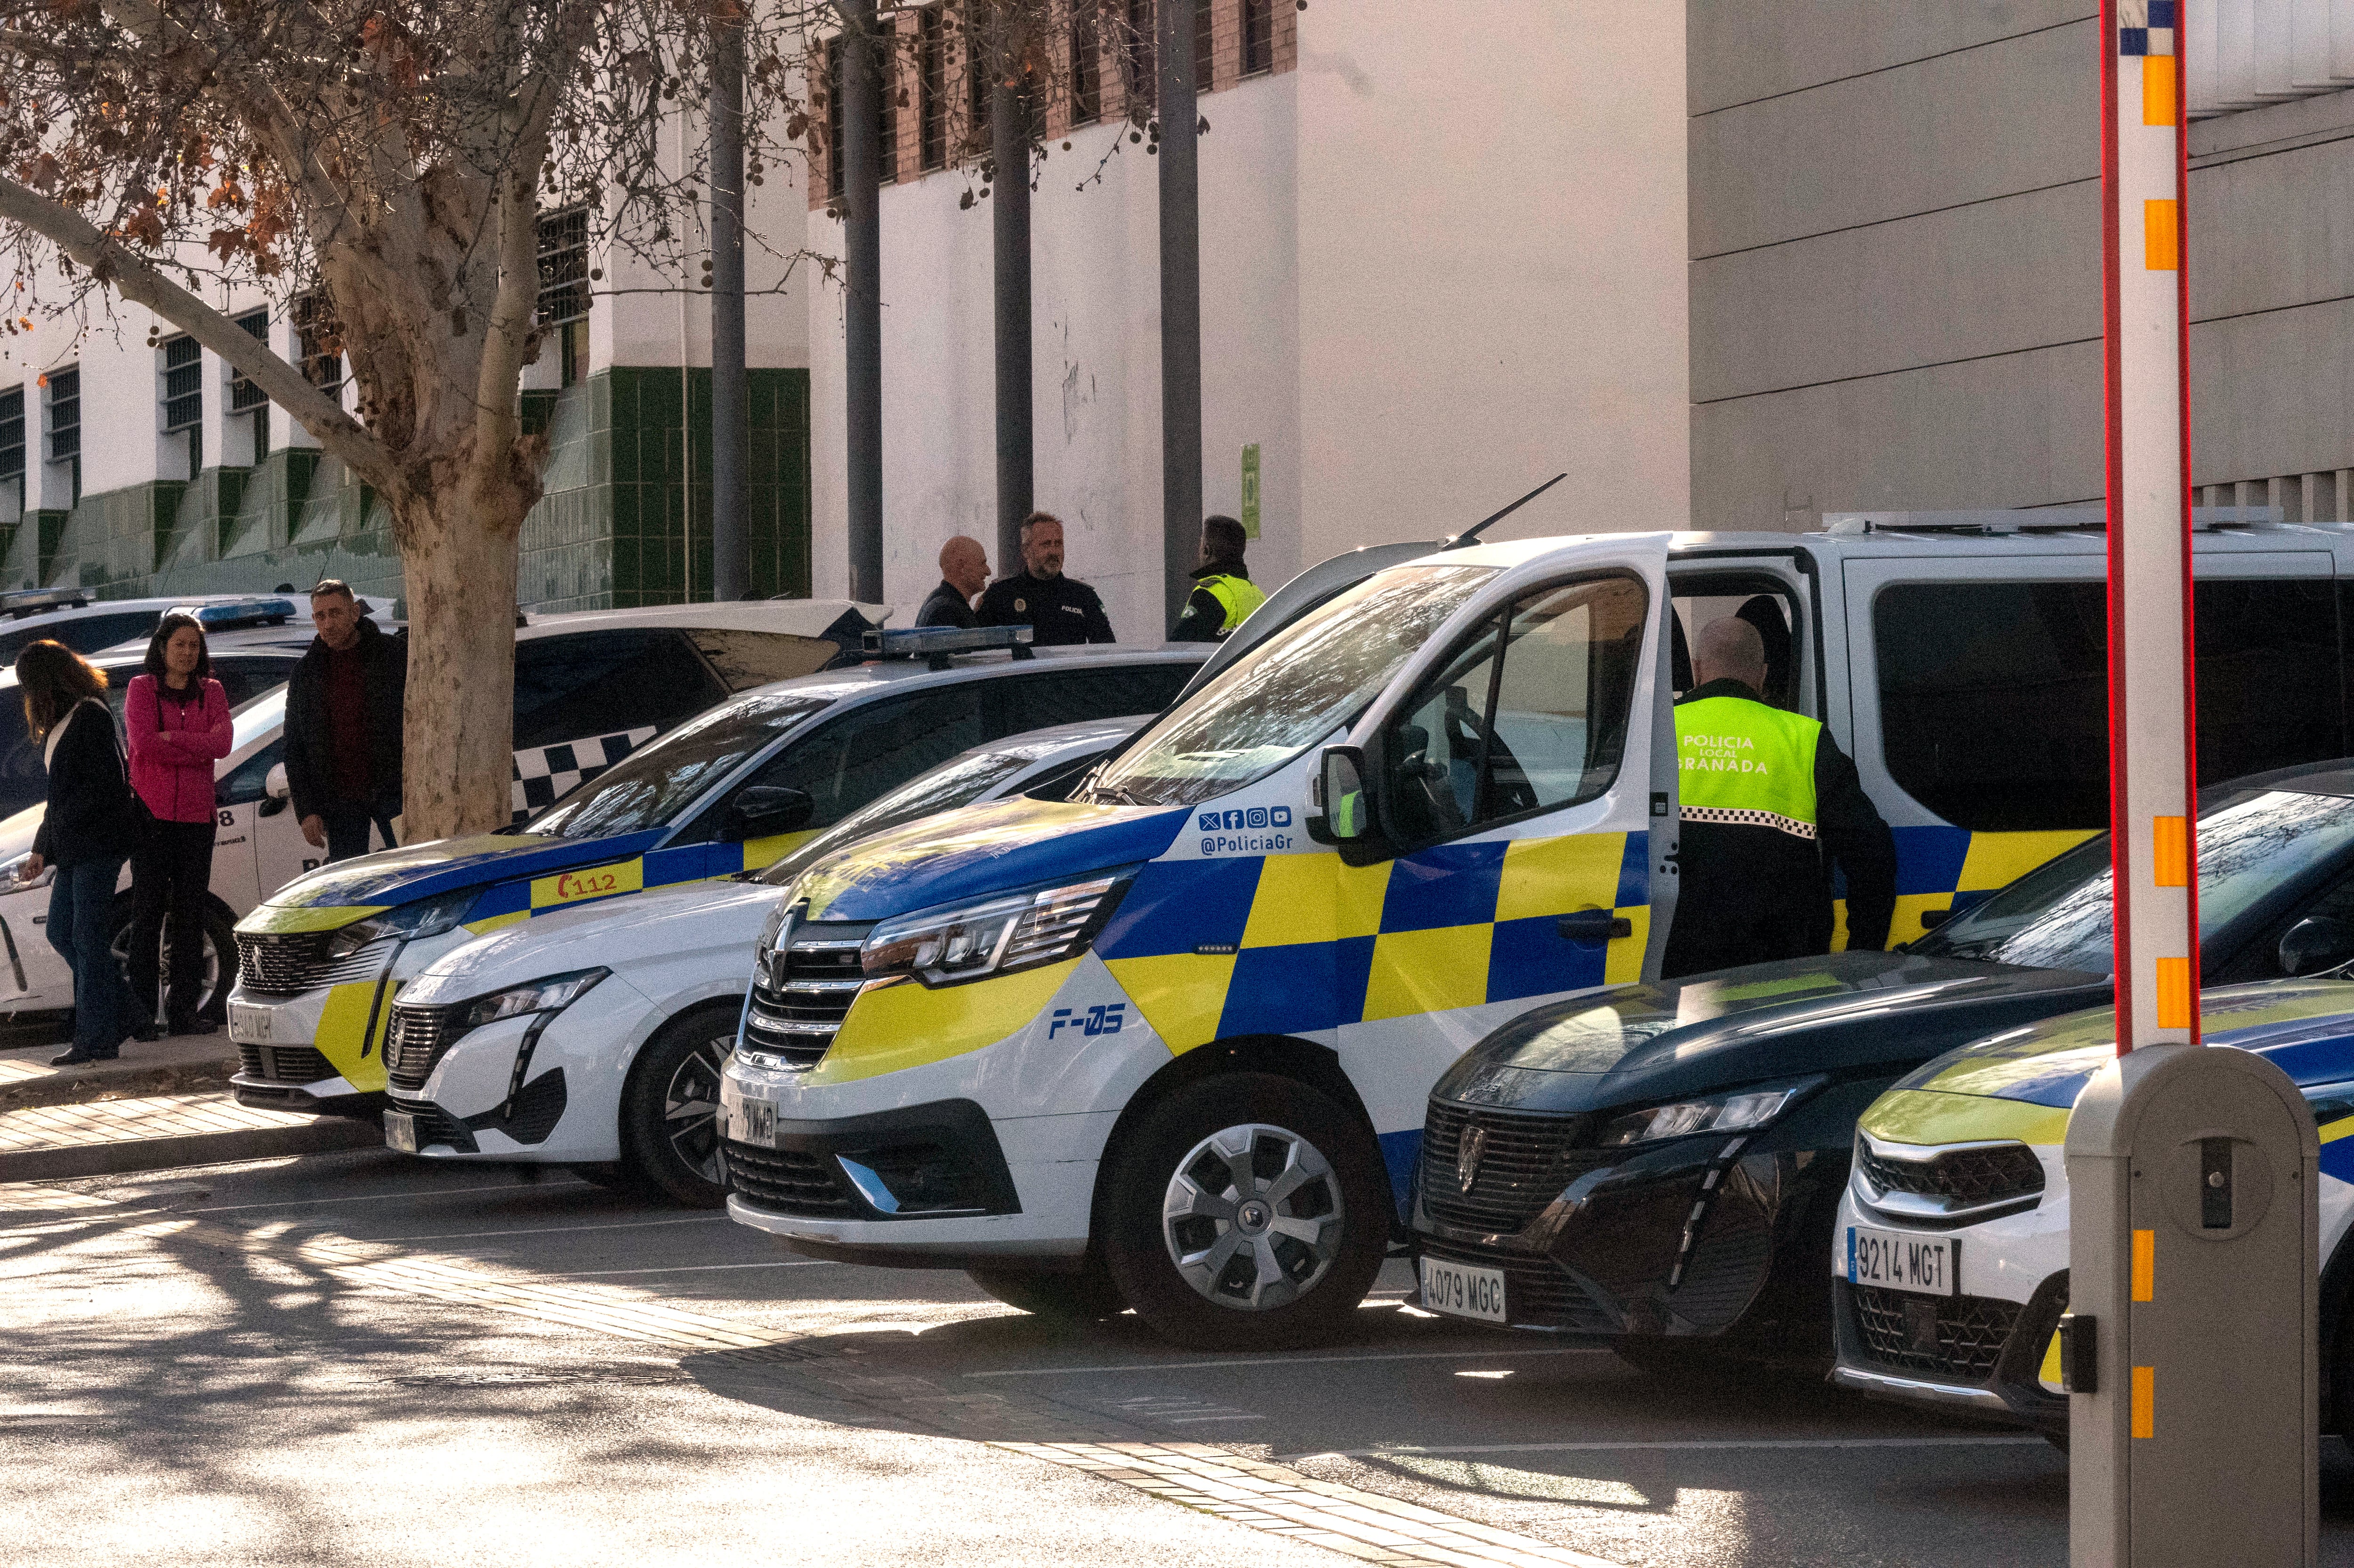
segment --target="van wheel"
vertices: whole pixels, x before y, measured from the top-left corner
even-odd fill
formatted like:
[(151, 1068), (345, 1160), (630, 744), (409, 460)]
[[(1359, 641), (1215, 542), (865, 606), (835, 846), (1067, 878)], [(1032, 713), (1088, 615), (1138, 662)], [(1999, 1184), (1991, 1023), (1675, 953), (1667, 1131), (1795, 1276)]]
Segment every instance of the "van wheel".
[(1073, 1323), (1090, 1322), (1119, 1315), (1126, 1307), (1118, 1287), (1102, 1263), (1091, 1255), (1083, 1269), (1074, 1273), (1054, 1273), (1002, 1268), (979, 1268), (966, 1270), (973, 1283), (994, 1298), (1023, 1312), (1054, 1321)]
[(621, 1101), (620, 1133), (625, 1161), (663, 1193), (687, 1207), (722, 1207), (728, 1191), (716, 1128), (721, 1074), (734, 1044), (738, 1011), (735, 1003), (694, 1011), (664, 1026), (640, 1052), (631, 1069)]
[[(228, 995), (237, 978), (237, 951), (232, 920), (225, 909), (208, 898), (203, 909), (202, 924), (205, 949), (201, 962), (196, 1015), (217, 1023), (226, 1021)], [(128, 980), (133, 923), (132, 904), (127, 895), (116, 899), (114, 930), (111, 948)], [(167, 991), (171, 971), (171, 934), (168, 920), (160, 939), (159, 979)], [(164, 1012), (161, 995), (133, 1000), (145, 1002), (153, 1018), (161, 1020)]]
[(1327, 1340), (1347, 1325), (1383, 1262), (1389, 1233), (1390, 1192), (1377, 1146), (1360, 1120), (1328, 1096), (1288, 1078), (1247, 1072), (1215, 1077), (1185, 1087), (1149, 1111), (1122, 1146), (1107, 1173), (1104, 1242), (1108, 1270), (1127, 1302), (1156, 1332), (1182, 1346), (1208, 1350), (1281, 1349)]

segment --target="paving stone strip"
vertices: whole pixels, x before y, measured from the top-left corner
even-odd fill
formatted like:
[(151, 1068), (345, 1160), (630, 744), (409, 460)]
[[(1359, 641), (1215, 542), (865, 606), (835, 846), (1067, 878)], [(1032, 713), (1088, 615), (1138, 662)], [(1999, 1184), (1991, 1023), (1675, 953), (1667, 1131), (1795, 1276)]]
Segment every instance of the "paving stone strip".
[(369, 1124), (338, 1118), (300, 1116), (244, 1107), (222, 1094), (210, 1092), (138, 1096), (0, 1110), (0, 1182), (34, 1181), (366, 1146), (381, 1139)]
[[(1133, 1428), (1040, 1396), (961, 1391), (917, 1376), (886, 1373), (803, 1342), (811, 1336), (672, 1307), (620, 1287), (550, 1286), (486, 1273), (470, 1259), (418, 1254), (328, 1233), (292, 1234), (283, 1224), (246, 1229), (204, 1220), (163, 1215), (130, 1228), (136, 1234), (240, 1252), (292, 1255), (341, 1281), (557, 1323), (687, 1353), (696, 1372), (716, 1382), (745, 1375), (816, 1396), (828, 1419), (849, 1425), (912, 1424), (1092, 1475), (1256, 1530), (1285, 1536), (1393, 1568), (1621, 1568), (1616, 1563), (1206, 1444), (1135, 1440)], [(42, 1220), (88, 1217), (122, 1205), (80, 1193), (8, 1193), (5, 1208)]]

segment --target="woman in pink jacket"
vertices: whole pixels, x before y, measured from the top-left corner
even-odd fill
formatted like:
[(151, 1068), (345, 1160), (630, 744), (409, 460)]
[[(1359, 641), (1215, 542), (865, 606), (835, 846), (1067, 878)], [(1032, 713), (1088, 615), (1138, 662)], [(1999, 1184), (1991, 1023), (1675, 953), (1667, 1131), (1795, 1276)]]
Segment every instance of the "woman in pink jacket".
[[(172, 1034), (211, 1034), (217, 1025), (198, 1016), (205, 939), (202, 916), (208, 890), (215, 831), (214, 764), (232, 748), (232, 725), (222, 685), (211, 677), (204, 631), (193, 616), (175, 611), (161, 618), (145, 657), (145, 673), (131, 680), (124, 712), (132, 786), (154, 820), (132, 858), (134, 914), (129, 960), (135, 1038), (157, 1038), (154, 1010), (159, 988), (159, 943), (168, 914), (172, 974), (165, 1016)], [(232, 954), (219, 954), (224, 988)]]

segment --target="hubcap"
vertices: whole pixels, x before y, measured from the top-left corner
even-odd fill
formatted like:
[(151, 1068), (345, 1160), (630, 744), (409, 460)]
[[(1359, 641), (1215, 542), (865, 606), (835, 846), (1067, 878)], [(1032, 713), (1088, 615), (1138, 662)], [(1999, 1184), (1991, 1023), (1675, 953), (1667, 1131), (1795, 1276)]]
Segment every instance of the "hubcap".
[(733, 1031), (702, 1044), (684, 1057), (673, 1073), (664, 1096), (664, 1132), (673, 1151), (683, 1164), (707, 1181), (723, 1186), (726, 1184), (716, 1129), (720, 1082), (725, 1060), (734, 1043)]
[(1338, 1181), (1328, 1160), (1310, 1141), (1283, 1128), (1252, 1123), (1222, 1129), (1197, 1144), (1180, 1163), (1165, 1193), (1163, 1228), (1168, 1254), (1182, 1277), (1206, 1299), (1242, 1310), (1272, 1310), (1302, 1297), (1322, 1278), (1339, 1253), (1344, 1231), (1344, 1213)]
[[(202, 958), (200, 962), (198, 996), (195, 1011), (202, 1015), (221, 993), (223, 967), (219, 952), (207, 931), (203, 936)], [(168, 922), (159, 943), (159, 990), (168, 991), (172, 970), (172, 942)], [(123, 968), (128, 981), (132, 927), (127, 924), (119, 930), (110, 951)], [(161, 1016), (161, 996), (144, 999), (152, 1013)]]

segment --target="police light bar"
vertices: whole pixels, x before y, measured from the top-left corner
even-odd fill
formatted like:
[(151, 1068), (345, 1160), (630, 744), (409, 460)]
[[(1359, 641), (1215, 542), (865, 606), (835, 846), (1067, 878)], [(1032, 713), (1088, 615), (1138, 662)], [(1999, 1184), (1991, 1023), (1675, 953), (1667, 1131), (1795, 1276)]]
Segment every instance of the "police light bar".
[(863, 635), (863, 650), (870, 659), (925, 658), (936, 671), (949, 668), (951, 654), (1005, 650), (1016, 660), (1034, 657), (1030, 645), (1035, 633), (1027, 625), (977, 628), (931, 627), (888, 630), (870, 627)]
[(13, 591), (0, 594), (0, 611), (18, 620), (46, 610), (62, 608), (80, 608), (90, 602), (87, 590), (77, 588), (53, 588)]
[(165, 613), (188, 614), (203, 628), (213, 630), (260, 625), (282, 625), (294, 617), (298, 611), (292, 601), (285, 599), (248, 599), (207, 604), (175, 606)]

